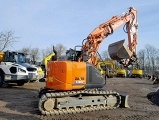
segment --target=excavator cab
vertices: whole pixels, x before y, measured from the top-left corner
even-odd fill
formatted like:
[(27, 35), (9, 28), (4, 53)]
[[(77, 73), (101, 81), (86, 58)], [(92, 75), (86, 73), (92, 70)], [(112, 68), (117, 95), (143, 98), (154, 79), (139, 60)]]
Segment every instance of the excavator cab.
[(121, 40), (121, 41), (116, 42), (109, 45), (108, 47), (108, 51), (111, 59), (116, 60), (127, 59), (131, 57), (133, 53), (129, 50), (128, 46), (125, 44), (125, 40)]
[(66, 51), (67, 60), (74, 61), (78, 61), (78, 59), (81, 55), (82, 53), (82, 51), (75, 50), (70, 48), (70, 49)]
[[(84, 53), (80, 50), (77, 50), (77, 48), (81, 48), (83, 46), (77, 46), (79, 45), (75, 46), (75, 48), (73, 49), (70, 48), (70, 49), (66, 51), (66, 54), (67, 60), (74, 61), (78, 61), (78, 60), (81, 56), (82, 54), (83, 58), (83, 59), (87, 57), (84, 57)], [(83, 61), (85, 61), (84, 59)]]

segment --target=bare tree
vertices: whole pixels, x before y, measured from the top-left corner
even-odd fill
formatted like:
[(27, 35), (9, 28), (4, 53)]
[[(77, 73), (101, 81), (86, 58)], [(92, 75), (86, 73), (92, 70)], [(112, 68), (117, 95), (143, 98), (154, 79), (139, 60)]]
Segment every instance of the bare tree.
[(47, 57), (45, 50), (46, 49), (42, 49), (41, 52), (42, 56), (42, 60), (46, 55)]
[[(57, 44), (56, 46), (55, 44), (55, 49), (57, 52), (57, 56), (61, 56), (62, 54), (66, 52), (66, 47), (65, 46), (61, 44)], [(53, 54), (53, 45), (50, 46), (52, 47), (47, 47), (46, 49), (42, 49), (42, 52), (41, 50), (43, 58), (51, 54), (52, 52)]]
[(22, 49), (18, 50), (17, 51), (25, 54), (26, 60), (26, 62), (30, 63), (31, 61), (30, 55), (31, 47), (23, 47)]
[(32, 48), (30, 51), (30, 55), (31, 59), (33, 62), (38, 61), (40, 57), (39, 48)]
[(40, 60), (41, 59), (40, 55), (39, 48), (23, 47), (22, 49), (18, 50), (18, 52), (21, 52), (25, 54), (26, 55), (26, 59), (28, 62), (32, 62), (34, 65), (35, 62)]
[[(156, 58), (156, 67), (159, 68), (159, 54)], [(158, 50), (158, 55), (159, 53), (159, 48)]]
[(107, 50), (106, 50), (102, 52), (101, 55), (101, 56), (103, 60), (110, 59), (110, 58), (109, 54)]
[(49, 47), (45, 48), (47, 49), (42, 49), (41, 51), (42, 57), (41, 58), (43, 59), (47, 56), (53, 53), (53, 46)]
[(9, 46), (11, 46), (15, 41), (16, 43), (16, 39), (19, 37), (14, 37), (14, 33), (11, 31), (7, 32), (0, 32), (0, 51), (2, 51), (8, 47)]
[(31, 50), (31, 47), (24, 47), (21, 49), (17, 51), (24, 53), (25, 55), (29, 55)]
[(55, 47), (55, 48), (57, 52), (57, 56), (61, 56), (62, 54), (66, 52), (66, 47), (65, 46), (61, 44), (57, 44)]
[(148, 44), (145, 46), (147, 61), (149, 69), (153, 70), (152, 71), (152, 73), (155, 69), (156, 61), (155, 61), (158, 56), (158, 52), (157, 48), (156, 48), (153, 46)]
[(138, 51), (138, 57), (140, 65), (140, 68), (142, 65), (142, 69), (145, 70), (145, 66), (146, 58), (146, 53), (145, 49), (142, 49)]

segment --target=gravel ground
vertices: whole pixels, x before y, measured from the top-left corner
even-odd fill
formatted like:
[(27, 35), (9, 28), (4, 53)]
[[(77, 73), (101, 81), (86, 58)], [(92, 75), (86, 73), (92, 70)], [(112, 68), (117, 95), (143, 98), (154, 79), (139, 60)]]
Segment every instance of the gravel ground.
[(153, 91), (155, 91), (158, 86), (152, 84), (153, 82), (146, 79), (132, 78), (111, 78), (106, 81), (108, 82), (107, 83), (106, 88), (109, 90), (114, 90), (117, 92), (127, 94), (129, 95), (129, 100), (128, 100), (130, 108), (118, 108), (114, 110), (110, 110), (91, 112), (75, 114), (62, 115), (58, 116), (42, 116), (38, 110), (38, 100), (37, 95), (38, 97), (38, 91), (40, 88), (45, 86), (45, 83), (28, 83), (23, 86), (19, 87), (13, 85), (8, 88), (0, 88), (0, 120), (39, 120), (39, 119), (43, 120), (47, 119), (52, 120), (50, 119), (65, 120), (159, 120), (159, 106), (156, 105), (150, 102), (146, 97), (147, 94)]

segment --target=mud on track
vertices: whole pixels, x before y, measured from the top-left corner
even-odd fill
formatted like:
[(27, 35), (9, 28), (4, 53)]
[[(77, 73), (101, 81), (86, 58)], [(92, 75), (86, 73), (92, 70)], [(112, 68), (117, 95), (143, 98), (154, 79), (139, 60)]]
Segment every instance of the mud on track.
[(45, 83), (28, 83), (21, 87), (18, 87), (13, 85), (8, 88), (0, 88), (0, 120), (37, 120), (41, 119), (43, 120), (47, 119), (52, 120), (50, 119), (73, 120), (159, 120), (159, 106), (155, 105), (148, 100), (147, 100), (146, 96), (149, 92), (154, 91), (159, 86), (156, 86), (152, 84), (154, 82), (145, 79), (133, 78), (111, 78), (106, 81), (108, 82), (107, 83), (106, 88), (109, 90), (114, 90), (118, 92), (124, 93), (129, 95), (129, 104), (130, 108), (120, 108), (113, 110), (100, 111), (83, 113), (76, 114), (72, 114), (57, 116), (42, 116), (38, 110), (38, 100), (37, 95), (38, 97), (38, 91), (40, 88), (45, 86)]

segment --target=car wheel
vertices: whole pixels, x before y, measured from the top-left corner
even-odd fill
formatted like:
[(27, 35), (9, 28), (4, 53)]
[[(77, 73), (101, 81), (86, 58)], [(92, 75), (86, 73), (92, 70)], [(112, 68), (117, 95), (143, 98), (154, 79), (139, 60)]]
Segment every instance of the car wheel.
[(8, 85), (5, 81), (4, 83), (4, 78), (1, 74), (0, 79), (0, 87), (4, 88), (7, 87), (8, 87)]

